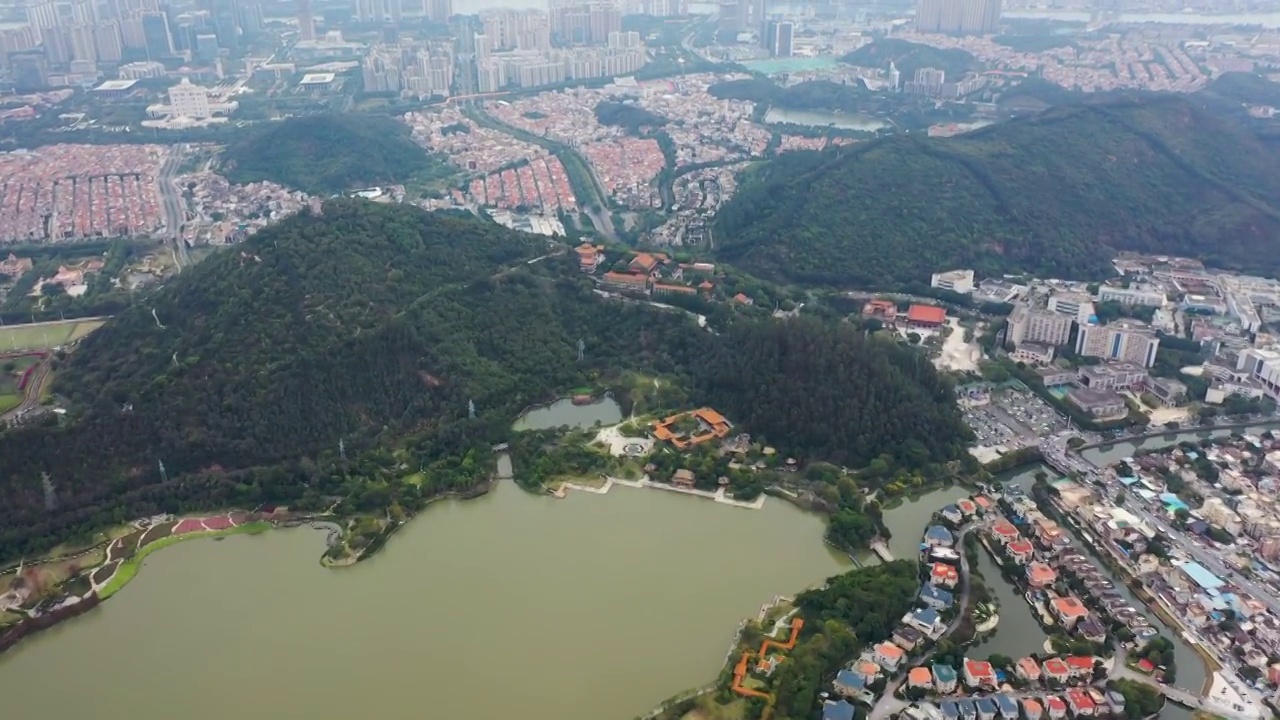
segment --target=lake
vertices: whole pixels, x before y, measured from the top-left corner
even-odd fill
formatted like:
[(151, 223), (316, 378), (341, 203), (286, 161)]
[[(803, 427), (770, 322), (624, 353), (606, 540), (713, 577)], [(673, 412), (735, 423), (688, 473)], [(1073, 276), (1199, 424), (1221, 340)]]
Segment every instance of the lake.
[(764, 116), (764, 123), (791, 124), (815, 127), (833, 127), (841, 129), (868, 132), (874, 132), (889, 126), (887, 122), (863, 115), (818, 111), (789, 110), (771, 107)]
[(575, 405), (571, 399), (562, 399), (548, 405), (535, 407), (526, 412), (515, 421), (513, 428), (520, 431), (549, 429), (567, 425), (571, 427), (589, 428), (597, 424), (604, 425), (611, 425), (621, 422), (623, 418), (620, 406), (610, 397), (605, 398), (585, 405)]
[(353, 717), (529, 718), (533, 720), (622, 720), (643, 714), (672, 694), (714, 680), (737, 624), (777, 594), (791, 594), (849, 568), (849, 561), (822, 543), (823, 519), (772, 499), (760, 511), (734, 508), (672, 493), (619, 487), (604, 496), (580, 493), (561, 500), (527, 494), (508, 482), (478, 500), (437, 502), (397, 534), (377, 557), (349, 568), (327, 571), (318, 564), (324, 535), (306, 528), (183, 543), (154, 554), (134, 581), (102, 607), (35, 637), (0, 657), (0, 691), (8, 718), (95, 718), (101, 720), (222, 720), (234, 716), (331, 719)]

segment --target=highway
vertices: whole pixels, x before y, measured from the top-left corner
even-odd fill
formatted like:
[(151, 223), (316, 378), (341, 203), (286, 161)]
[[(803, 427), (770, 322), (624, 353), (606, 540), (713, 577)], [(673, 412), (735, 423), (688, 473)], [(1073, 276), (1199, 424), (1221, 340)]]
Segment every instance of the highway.
[(157, 182), (165, 218), (165, 237), (179, 271), (190, 263), (186, 246), (181, 237), (182, 226), (186, 218), (185, 203), (181, 189), (176, 186), (176, 178), (184, 156), (184, 145), (177, 145), (162, 167)]

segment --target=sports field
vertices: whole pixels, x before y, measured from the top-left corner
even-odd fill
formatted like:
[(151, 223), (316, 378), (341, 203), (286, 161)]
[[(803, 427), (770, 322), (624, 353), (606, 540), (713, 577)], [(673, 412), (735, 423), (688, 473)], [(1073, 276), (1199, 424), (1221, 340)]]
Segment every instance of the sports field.
[(4, 326), (0, 328), (0, 352), (38, 350), (50, 349), (79, 339), (89, 334), (104, 324), (105, 320), (95, 319)]

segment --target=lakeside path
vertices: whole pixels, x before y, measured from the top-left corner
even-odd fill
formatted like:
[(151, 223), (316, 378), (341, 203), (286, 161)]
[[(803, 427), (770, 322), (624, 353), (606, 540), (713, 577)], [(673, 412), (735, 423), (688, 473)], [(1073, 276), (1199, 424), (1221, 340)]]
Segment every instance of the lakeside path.
[(713, 492), (691, 488), (684, 488), (651, 481), (647, 475), (638, 480), (629, 480), (607, 476), (604, 484), (599, 487), (586, 486), (573, 483), (563, 483), (560, 487), (561, 491), (572, 490), (604, 495), (616, 485), (637, 488), (652, 488), (710, 499), (719, 503), (747, 509), (759, 509), (763, 507), (766, 496), (762, 494), (752, 501), (741, 501), (727, 497), (725, 490), (721, 488)]

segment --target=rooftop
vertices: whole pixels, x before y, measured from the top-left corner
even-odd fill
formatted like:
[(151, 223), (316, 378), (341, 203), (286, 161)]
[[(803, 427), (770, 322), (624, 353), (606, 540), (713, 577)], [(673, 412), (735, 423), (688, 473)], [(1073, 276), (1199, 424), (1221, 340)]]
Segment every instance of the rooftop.
[(908, 311), (907, 316), (908, 322), (914, 322), (936, 324), (940, 324), (946, 321), (946, 310), (942, 307), (927, 305), (911, 305)]

